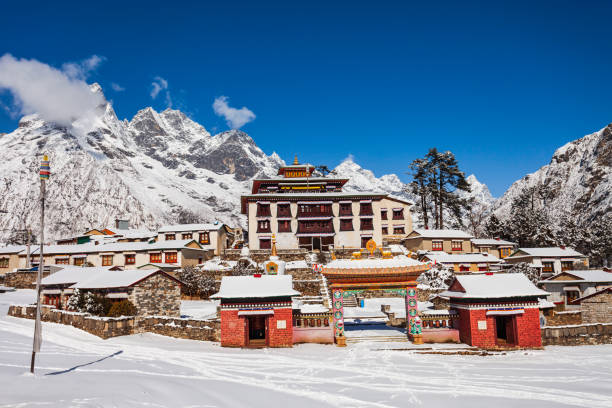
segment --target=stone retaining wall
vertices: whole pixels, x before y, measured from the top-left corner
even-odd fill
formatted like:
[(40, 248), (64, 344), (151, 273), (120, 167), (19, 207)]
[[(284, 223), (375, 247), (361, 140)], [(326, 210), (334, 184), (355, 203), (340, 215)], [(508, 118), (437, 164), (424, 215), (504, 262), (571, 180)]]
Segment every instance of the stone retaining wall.
[[(32, 289), (36, 287), (37, 271), (20, 271), (18, 272), (7, 272), (4, 276), (4, 286), (13, 287), (19, 289)], [(43, 268), (43, 278), (49, 276), (50, 272), (45, 272), (45, 268)]]
[[(277, 254), (280, 260), (289, 261), (304, 260), (309, 251), (303, 249), (297, 249), (293, 250), (277, 250)], [(259, 263), (263, 262), (269, 259), (272, 250), (250, 250), (249, 257), (256, 262)], [(226, 249), (221, 254), (221, 258), (225, 260), (238, 261), (241, 256), (241, 249)]]
[(192, 319), (172, 318), (160, 316), (154, 316), (141, 319), (138, 323), (138, 331), (145, 332), (149, 332), (171, 337), (205, 341), (220, 341), (220, 322), (217, 320), (213, 321)]
[(583, 323), (582, 319), (581, 310), (571, 311), (556, 311), (552, 310), (544, 313), (546, 320), (546, 326), (558, 326), (575, 325), (579, 325)]
[[(53, 306), (42, 306), (41, 313), (41, 320), (43, 321), (69, 325), (105, 339), (119, 336), (145, 332), (149, 332), (171, 337), (207, 341), (220, 341), (220, 323), (215, 320), (209, 320), (187, 319), (157, 316), (139, 317), (141, 318), (129, 317), (112, 318), (92, 316), (88, 314), (58, 310)], [(8, 312), (9, 316), (31, 319), (35, 319), (35, 306), (29, 305), (25, 306), (11, 305)]]
[(574, 325), (555, 327), (545, 327), (541, 328), (542, 346), (553, 345), (573, 346), (580, 345), (612, 344), (612, 323), (602, 323), (596, 324)]
[[(67, 312), (55, 309), (55, 306), (42, 306), (41, 311), (41, 320), (43, 321), (69, 325), (105, 339), (118, 336), (133, 334), (135, 323), (134, 317), (109, 318), (93, 316), (83, 313)], [(16, 306), (14, 305), (9, 307), (8, 315), (22, 318), (35, 319), (36, 306)]]
[(303, 296), (320, 296), (321, 292), (321, 280), (293, 280), (293, 289), (299, 292)]

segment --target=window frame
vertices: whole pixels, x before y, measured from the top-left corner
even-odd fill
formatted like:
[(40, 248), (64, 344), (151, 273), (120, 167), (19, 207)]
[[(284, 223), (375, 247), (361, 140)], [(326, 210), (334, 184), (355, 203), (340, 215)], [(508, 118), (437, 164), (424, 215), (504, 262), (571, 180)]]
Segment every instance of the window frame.
[(178, 263), (178, 252), (164, 252), (164, 263), (168, 263), (173, 264)]
[(162, 263), (162, 253), (160, 252), (155, 252), (153, 253), (149, 253), (149, 263), (153, 263), (151, 264), (158, 263)]
[[(354, 231), (354, 227), (353, 220), (352, 218), (342, 218), (340, 219), (340, 223), (339, 230), (342, 231)], [(348, 223), (349, 227), (348, 228), (344, 225)]]
[(432, 251), (443, 251), (443, 245), (444, 241), (442, 240), (433, 240), (431, 241)]
[[(461, 240), (451, 240), (451, 250), (454, 251), (463, 251), (463, 241)], [(455, 245), (458, 244), (458, 246)]]
[(136, 258), (135, 260), (136, 255), (134, 254), (125, 254), (124, 257), (124, 264), (127, 265), (134, 265), (136, 262)]
[[(101, 255), (101, 265), (104, 266), (113, 266), (114, 259), (114, 255)], [(110, 258), (110, 264), (108, 261)]]
[(166, 233), (164, 239), (167, 241), (176, 240), (176, 234), (174, 233)]

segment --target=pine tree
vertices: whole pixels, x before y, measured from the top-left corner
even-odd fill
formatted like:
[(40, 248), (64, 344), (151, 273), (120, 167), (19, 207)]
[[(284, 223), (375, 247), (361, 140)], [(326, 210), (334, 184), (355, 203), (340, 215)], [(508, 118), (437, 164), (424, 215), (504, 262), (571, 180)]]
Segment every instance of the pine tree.
[(431, 192), (429, 186), (428, 175), (429, 171), (427, 159), (416, 159), (410, 164), (411, 174), (414, 180), (408, 185), (408, 190), (420, 198), (415, 207), (420, 214), (424, 229), (429, 229), (429, 217)]
[(489, 217), (485, 224), (484, 229), (487, 236), (493, 238), (506, 238), (504, 231), (504, 227), (503, 225), (494, 213), (489, 216)]
[(85, 301), (85, 297), (83, 293), (77, 288), (70, 297), (67, 304), (67, 309), (71, 311), (82, 312), (84, 311)]
[(536, 284), (540, 279), (540, 272), (538, 268), (531, 267), (528, 263), (522, 262), (514, 265), (508, 270), (508, 273), (521, 273), (525, 275), (532, 283)]

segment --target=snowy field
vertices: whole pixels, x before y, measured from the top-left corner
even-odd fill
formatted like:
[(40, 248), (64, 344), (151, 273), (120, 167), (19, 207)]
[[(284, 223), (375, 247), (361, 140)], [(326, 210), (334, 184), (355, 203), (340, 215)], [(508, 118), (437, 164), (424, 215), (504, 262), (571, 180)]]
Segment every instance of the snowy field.
[[(32, 290), (0, 294), (0, 407), (92, 406), (183, 407), (395, 407), (418, 406), (439, 407), (445, 405), (459, 407), (612, 407), (612, 346), (550, 347), (543, 351), (517, 352), (484, 357), (420, 354), (414, 351), (394, 350), (381, 343), (358, 342), (345, 348), (316, 345), (302, 345), (289, 349), (271, 349), (249, 350), (220, 348), (218, 344), (169, 338), (150, 334), (127, 336), (104, 340), (71, 327), (43, 322), (43, 347), (37, 361), (37, 375), (28, 374), (31, 349), (33, 321), (6, 316), (8, 304), (32, 301)], [(198, 309), (197, 304), (190, 304), (193, 310)]]

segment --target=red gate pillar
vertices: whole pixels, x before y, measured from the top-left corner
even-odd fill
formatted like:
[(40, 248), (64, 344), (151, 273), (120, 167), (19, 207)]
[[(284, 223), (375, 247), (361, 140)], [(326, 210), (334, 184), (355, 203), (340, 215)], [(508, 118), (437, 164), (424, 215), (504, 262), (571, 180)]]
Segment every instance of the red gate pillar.
[(421, 320), (418, 315), (418, 295), (416, 285), (407, 287), (406, 292), (405, 304), (406, 308), (406, 327), (408, 338), (415, 344), (423, 344), (422, 333), (422, 325)]
[(343, 303), (343, 290), (335, 287), (332, 291), (332, 302), (333, 322), (335, 343), (339, 346), (342, 347), (346, 346), (346, 339), (344, 335), (344, 326)]

